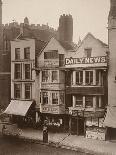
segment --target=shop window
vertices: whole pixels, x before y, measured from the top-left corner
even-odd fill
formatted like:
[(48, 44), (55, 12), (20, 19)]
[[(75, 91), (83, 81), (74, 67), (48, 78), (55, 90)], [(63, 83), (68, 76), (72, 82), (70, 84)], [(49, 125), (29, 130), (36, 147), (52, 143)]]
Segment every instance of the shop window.
[(77, 71), (76, 74), (76, 84), (78, 85), (82, 85), (83, 81), (83, 71)]
[(87, 85), (92, 85), (93, 83), (93, 71), (86, 71), (85, 74), (85, 80)]
[(20, 48), (15, 48), (15, 60), (19, 60), (20, 58)]
[(52, 93), (52, 104), (58, 104), (58, 93)]
[(21, 98), (21, 84), (14, 84), (14, 98), (18, 99)]
[(52, 71), (52, 82), (57, 82), (58, 80), (58, 72), (56, 71)]
[(93, 107), (93, 96), (85, 96), (85, 107), (90, 108), (88, 107)]
[(93, 48), (86, 48), (84, 49), (86, 57), (91, 57), (92, 49)]
[(14, 74), (16, 75), (14, 75), (15, 79), (21, 79), (21, 64), (15, 64), (15, 70)]
[(30, 79), (31, 75), (30, 77), (30, 64), (25, 64), (25, 79)]
[(76, 96), (76, 106), (83, 106), (83, 96)]
[(50, 50), (52, 51), (44, 52), (44, 59), (58, 59), (58, 50)]
[(24, 47), (24, 59), (30, 59), (30, 47), (26, 47), (25, 49)]
[(43, 104), (48, 104), (48, 92), (43, 92), (42, 95)]
[(98, 70), (96, 70), (96, 85), (99, 85), (100, 79), (99, 80), (100, 76), (99, 78), (100, 71)]
[(44, 71), (42, 71), (42, 82), (48, 82), (49, 76), (48, 71), (46, 70)]
[(31, 84), (25, 84), (25, 99), (31, 99)]

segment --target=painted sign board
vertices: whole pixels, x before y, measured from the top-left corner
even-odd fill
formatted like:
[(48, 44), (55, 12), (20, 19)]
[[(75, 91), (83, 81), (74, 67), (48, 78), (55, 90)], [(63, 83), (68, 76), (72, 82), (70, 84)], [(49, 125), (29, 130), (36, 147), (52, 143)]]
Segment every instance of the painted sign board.
[(89, 57), (75, 58), (69, 57), (71, 58), (65, 58), (65, 66), (67, 66), (67, 67), (69, 66), (72, 67), (70, 66), (74, 67), (78, 67), (91, 66), (95, 65), (96, 67), (96, 65), (101, 66), (107, 66), (107, 57), (105, 56), (100, 56), (96, 57)]

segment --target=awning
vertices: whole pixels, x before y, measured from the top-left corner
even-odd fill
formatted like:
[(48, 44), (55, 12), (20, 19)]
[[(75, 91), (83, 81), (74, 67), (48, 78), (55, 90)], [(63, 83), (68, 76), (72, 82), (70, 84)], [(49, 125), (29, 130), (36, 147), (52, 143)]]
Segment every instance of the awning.
[(114, 107), (108, 106), (107, 109), (106, 118), (105, 116), (104, 124), (105, 126), (113, 128), (116, 128), (116, 107)]
[(12, 100), (4, 112), (4, 113), (9, 114), (23, 116), (25, 116), (28, 110), (32, 103), (32, 101), (22, 101)]

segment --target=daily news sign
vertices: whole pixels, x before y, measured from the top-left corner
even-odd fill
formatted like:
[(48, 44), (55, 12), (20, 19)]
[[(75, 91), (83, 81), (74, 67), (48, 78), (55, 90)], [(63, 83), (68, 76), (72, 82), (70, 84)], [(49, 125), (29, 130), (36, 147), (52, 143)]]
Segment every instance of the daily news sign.
[(75, 58), (69, 57), (71, 58), (65, 58), (65, 65), (68, 66), (77, 66), (82, 67), (83, 65), (86, 66), (94, 66), (92, 65), (99, 66), (103, 66), (101, 65), (106, 66), (107, 66), (107, 57), (105, 56), (100, 56), (98, 57), (89, 57)]

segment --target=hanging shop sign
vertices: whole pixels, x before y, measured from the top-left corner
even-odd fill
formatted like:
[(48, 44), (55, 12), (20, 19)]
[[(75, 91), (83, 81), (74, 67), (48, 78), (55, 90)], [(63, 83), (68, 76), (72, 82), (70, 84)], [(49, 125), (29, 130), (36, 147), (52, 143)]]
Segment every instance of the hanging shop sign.
[(69, 57), (71, 58), (65, 58), (65, 65), (69, 65), (80, 64), (90, 64), (103, 63), (107, 63), (107, 57), (105, 56), (101, 56), (97, 57), (89, 57), (75, 58)]

